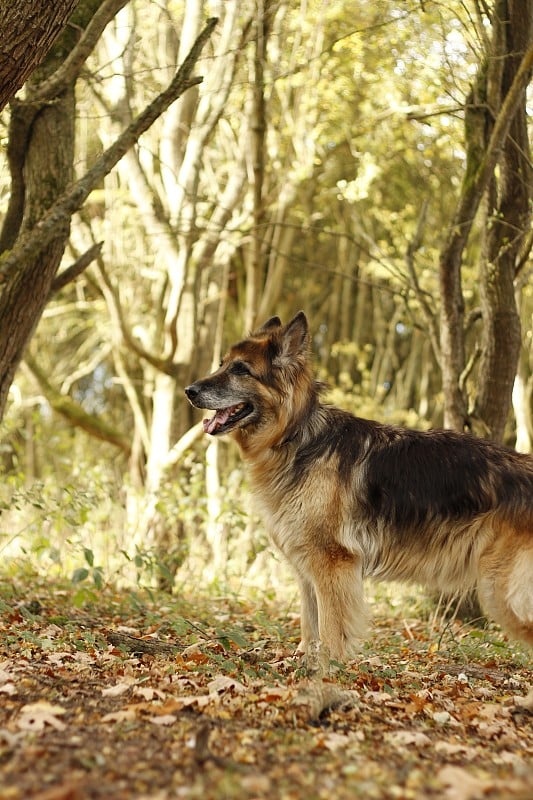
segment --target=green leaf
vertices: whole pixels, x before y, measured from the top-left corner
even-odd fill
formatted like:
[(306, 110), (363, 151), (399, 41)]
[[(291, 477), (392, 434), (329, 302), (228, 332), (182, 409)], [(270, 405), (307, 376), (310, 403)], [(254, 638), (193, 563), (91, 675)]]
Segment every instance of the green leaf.
[(92, 574), (93, 581), (96, 587), (100, 590), (103, 588), (103, 572), (102, 567), (94, 567)]
[(89, 570), (83, 567), (75, 570), (73, 574), (71, 579), (74, 584), (82, 582), (88, 578), (89, 574)]

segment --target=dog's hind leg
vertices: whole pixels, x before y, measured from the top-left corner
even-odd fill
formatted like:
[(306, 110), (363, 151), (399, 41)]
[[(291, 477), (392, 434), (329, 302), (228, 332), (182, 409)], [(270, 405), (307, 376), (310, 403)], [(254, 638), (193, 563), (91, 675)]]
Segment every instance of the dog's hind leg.
[(481, 575), (478, 586), (480, 602), (485, 611), (512, 637), (521, 640), (533, 648), (533, 538), (529, 532), (519, 533), (508, 527), (483, 556), (481, 560)]

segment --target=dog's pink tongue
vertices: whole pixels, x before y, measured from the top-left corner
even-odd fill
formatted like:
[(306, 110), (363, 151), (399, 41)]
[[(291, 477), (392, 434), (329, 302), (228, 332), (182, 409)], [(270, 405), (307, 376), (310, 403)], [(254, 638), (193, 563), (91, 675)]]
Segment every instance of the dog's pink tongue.
[(227, 408), (216, 412), (212, 419), (203, 419), (203, 425), (205, 433), (213, 434), (217, 429), (219, 427), (225, 423), (230, 415), (231, 411), (231, 408)]

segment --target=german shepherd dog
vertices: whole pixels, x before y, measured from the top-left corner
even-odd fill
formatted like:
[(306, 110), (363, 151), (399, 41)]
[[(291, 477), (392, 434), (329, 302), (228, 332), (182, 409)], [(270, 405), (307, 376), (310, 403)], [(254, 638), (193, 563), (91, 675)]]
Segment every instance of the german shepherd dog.
[(514, 636), (533, 646), (533, 458), (471, 436), (450, 431), (421, 432), (368, 421), (320, 401), (322, 385), (314, 379), (309, 356), (309, 330), (303, 311), (285, 325), (275, 316), (246, 339), (232, 346), (215, 372), (184, 389), (193, 406), (216, 411), (212, 418), (204, 421), (204, 431), (213, 436), (231, 433), (249, 467), (254, 494), (271, 538), (293, 566), (301, 588), (301, 651), (308, 652), (312, 644), (333, 659), (342, 662), (365, 631), (368, 615), (363, 595), (363, 577), (415, 581), (451, 594), (476, 588), (483, 610)]

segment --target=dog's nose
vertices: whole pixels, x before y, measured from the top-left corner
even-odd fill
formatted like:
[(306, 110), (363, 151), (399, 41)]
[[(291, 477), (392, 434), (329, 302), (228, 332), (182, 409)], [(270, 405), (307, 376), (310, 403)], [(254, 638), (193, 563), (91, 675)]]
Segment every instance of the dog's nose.
[(199, 391), (198, 387), (194, 384), (191, 385), (186, 387), (185, 390), (185, 394), (187, 395), (188, 399), (192, 401), (198, 395)]

